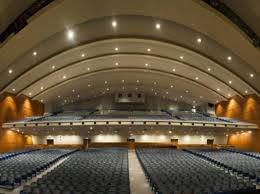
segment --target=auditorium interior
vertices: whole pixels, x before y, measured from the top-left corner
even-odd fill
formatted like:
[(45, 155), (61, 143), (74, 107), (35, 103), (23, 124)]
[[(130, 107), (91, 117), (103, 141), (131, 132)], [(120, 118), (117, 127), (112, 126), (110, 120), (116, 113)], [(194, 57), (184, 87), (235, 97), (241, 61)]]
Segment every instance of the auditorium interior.
[(260, 194), (260, 0), (48, 0), (0, 0), (0, 194), (238, 194)]

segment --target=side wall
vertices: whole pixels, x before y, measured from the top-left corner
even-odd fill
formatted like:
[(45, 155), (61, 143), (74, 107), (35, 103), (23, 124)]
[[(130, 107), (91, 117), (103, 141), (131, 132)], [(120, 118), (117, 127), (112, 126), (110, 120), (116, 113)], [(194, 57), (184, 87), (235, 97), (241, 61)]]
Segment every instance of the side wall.
[(223, 101), (217, 104), (216, 103), (215, 109), (216, 115), (226, 117), (238, 119), (247, 122), (254, 123), (258, 125), (258, 129), (254, 131), (251, 133), (242, 133), (230, 135), (228, 139), (228, 144), (231, 145), (235, 146), (241, 149), (256, 151), (260, 151), (260, 142), (259, 144), (260, 138), (260, 99), (258, 96), (254, 95), (248, 95), (243, 98), (237, 97), (232, 98), (227, 101)]
[(26, 96), (22, 96), (16, 97), (11, 94), (4, 94), (0, 96), (0, 152), (12, 151), (15, 150), (24, 148), (25, 144), (29, 144), (33, 142), (31, 140), (30, 142), (30, 137), (26, 137), (22, 134), (16, 131), (14, 131), (10, 129), (2, 129), (2, 124), (6, 122), (9, 122), (21, 119), (29, 116), (42, 115), (44, 112), (44, 108), (43, 104), (37, 101), (32, 101), (28, 98)]

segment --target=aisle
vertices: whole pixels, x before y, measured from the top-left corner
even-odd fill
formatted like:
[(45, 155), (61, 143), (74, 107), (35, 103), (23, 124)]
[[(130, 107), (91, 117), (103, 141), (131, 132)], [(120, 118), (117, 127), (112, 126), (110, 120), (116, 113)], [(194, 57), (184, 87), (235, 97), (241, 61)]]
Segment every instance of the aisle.
[(148, 182), (147, 181), (140, 164), (137, 158), (136, 154), (134, 150), (129, 150), (128, 154), (129, 162), (129, 170), (130, 188), (131, 194), (153, 194), (153, 192), (152, 192)]

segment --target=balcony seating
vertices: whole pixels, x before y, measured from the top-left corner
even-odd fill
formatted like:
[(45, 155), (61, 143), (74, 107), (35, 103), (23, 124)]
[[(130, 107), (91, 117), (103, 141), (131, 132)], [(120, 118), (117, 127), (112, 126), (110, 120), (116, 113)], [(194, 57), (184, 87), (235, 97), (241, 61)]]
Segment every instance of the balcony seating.
[(155, 193), (162, 194), (200, 194), (213, 193), (215, 194), (235, 192), (239, 191), (248, 192), (255, 190), (255, 186), (250, 181), (246, 182), (245, 183), (243, 179), (239, 179), (235, 176), (231, 176), (231, 174), (224, 171), (214, 166), (210, 163), (201, 158), (183, 151), (179, 150), (169, 149), (137, 149), (137, 155), (152, 187)]
[(21, 194), (48, 194), (52, 193), (59, 194), (86, 194), (104, 194), (102, 193), (111, 194), (130, 194), (129, 182), (128, 161), (128, 154), (127, 149), (106, 148), (104, 149), (91, 149), (85, 152), (78, 152), (72, 155), (57, 167), (46, 175), (45, 175), (36, 182), (33, 183), (29, 186), (25, 186), (21, 192)]

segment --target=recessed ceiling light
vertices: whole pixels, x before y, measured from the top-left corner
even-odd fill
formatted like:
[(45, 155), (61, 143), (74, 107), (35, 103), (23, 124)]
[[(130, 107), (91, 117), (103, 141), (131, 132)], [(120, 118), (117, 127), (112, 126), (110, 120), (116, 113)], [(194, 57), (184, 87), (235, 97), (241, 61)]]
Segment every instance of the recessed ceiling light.
[(44, 88), (42, 85), (40, 89), (43, 90)]
[(233, 59), (231, 58), (233, 57), (229, 56), (226, 58), (230, 61)]
[(137, 83), (139, 83), (139, 80), (136, 80)]
[(91, 87), (91, 84), (88, 84), (88, 87)]
[(200, 98), (203, 98), (203, 96), (200, 96)]
[(90, 68), (88, 66), (87, 71), (90, 71)]
[(112, 21), (112, 27), (116, 27), (117, 26), (117, 22), (115, 21), (116, 20)]
[(115, 66), (118, 66), (120, 64), (117, 62), (116, 61)]
[(217, 103), (220, 101), (216, 100), (216, 104)]
[(42, 98), (40, 101), (41, 102), (43, 102)]
[(85, 54), (83, 53), (82, 52), (81, 57), (85, 57)]
[(67, 78), (65, 74), (62, 78), (65, 79)]
[(178, 57), (181, 59), (184, 59), (184, 57), (182, 56)]
[(201, 38), (197, 38), (197, 42), (200, 43), (202, 42), (202, 39)]
[(253, 72), (252, 74), (251, 72), (250, 77), (253, 78), (254, 76)]
[(171, 70), (174, 72), (177, 70), (174, 68)]
[(172, 88), (173, 88), (173, 85), (169, 86)]
[(50, 68), (55, 69), (55, 65), (54, 65)]
[(109, 91), (109, 88), (106, 88), (107, 91)]
[(72, 30), (68, 30), (67, 33), (67, 37), (69, 40), (73, 40), (75, 35), (73, 31)]
[(158, 82), (154, 82), (154, 85), (158, 84), (156, 83)]
[(168, 90), (167, 92), (166, 90), (166, 94), (169, 94)]
[(34, 56), (37, 56), (37, 52), (35, 50), (33, 53)]
[(114, 50), (117, 51), (120, 49), (117, 47), (116, 46)]
[(80, 98), (80, 95), (77, 95), (78, 98)]
[(12, 90), (14, 93), (16, 89), (14, 88)]
[(156, 95), (157, 95), (157, 92), (153, 93)]
[(210, 72), (211, 70), (211, 68), (206, 69)]
[(72, 92), (74, 93), (75, 91), (73, 88)]
[(217, 88), (217, 91), (220, 91), (220, 88)]
[(109, 82), (106, 81), (103, 83), (107, 84)]
[(198, 78), (200, 77), (195, 77), (196, 80), (200, 79)]
[(232, 84), (232, 81), (230, 79), (229, 84)]
[(138, 88), (134, 88), (137, 90), (138, 90)]
[(122, 88), (123, 91), (125, 89), (123, 85)]
[(147, 63), (144, 65), (147, 67), (150, 65)]
[(146, 50), (149, 52), (152, 50), (149, 48)]
[(190, 91), (187, 90), (184, 92), (188, 93)]
[(183, 96), (180, 96), (180, 98), (183, 98)]
[(155, 27), (157, 28), (155, 29), (160, 29), (161, 27), (162, 26), (158, 23), (156, 23)]
[(12, 68), (11, 70), (10, 68), (8, 71), (9, 74), (12, 74), (13, 72)]
[(246, 89), (245, 91), (246, 95), (248, 92)]
[(31, 94), (33, 93), (29, 92), (29, 96), (33, 95)]
[(125, 80), (121, 80), (121, 81), (123, 84)]
[(231, 97), (231, 94), (228, 94), (228, 97)]
[(194, 101), (193, 99), (193, 103), (196, 103), (195, 99)]
[(173, 131), (169, 131), (169, 134), (173, 133), (171, 132)]

